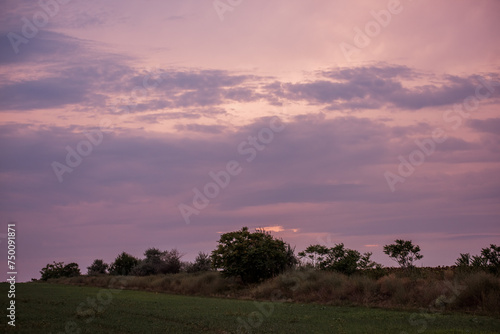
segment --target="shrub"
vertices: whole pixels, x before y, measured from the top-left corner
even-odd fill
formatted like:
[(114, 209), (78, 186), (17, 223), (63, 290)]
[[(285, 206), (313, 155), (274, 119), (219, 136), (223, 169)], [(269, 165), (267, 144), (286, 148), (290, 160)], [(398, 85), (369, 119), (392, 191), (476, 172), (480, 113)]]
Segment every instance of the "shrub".
[(458, 291), (455, 301), (451, 304), (452, 308), (473, 311), (478, 311), (485, 313), (500, 315), (500, 279), (491, 274), (483, 272), (476, 272), (465, 277), (461, 285), (463, 287)]
[(220, 238), (218, 248), (212, 252), (212, 261), (214, 268), (219, 268), (223, 269), (223, 274), (227, 277), (239, 277), (245, 283), (253, 283), (276, 276), (295, 264), (296, 260), (291, 247), (280, 239), (276, 239), (263, 230), (258, 230), (254, 233), (249, 232), (247, 227), (243, 227), (241, 231), (237, 231), (223, 234)]
[(115, 260), (111, 265), (109, 270), (111, 274), (116, 275), (129, 275), (132, 270), (132, 268), (138, 264), (138, 259), (129, 254), (125, 253), (127, 252), (122, 252)]
[(372, 253), (368, 252), (361, 255), (358, 251), (345, 248), (343, 243), (340, 243), (331, 248), (327, 248), (326, 246), (318, 245), (311, 245), (305, 250), (297, 254), (302, 258), (307, 257), (312, 261), (312, 266), (318, 269), (336, 271), (348, 275), (350, 275), (360, 270), (372, 269), (377, 268), (381, 269), (381, 265), (370, 260)]
[(197, 257), (196, 258), (194, 263), (187, 263), (185, 267), (186, 272), (191, 273), (206, 271), (208, 271), (212, 270), (212, 262), (209, 254), (203, 253), (204, 252), (199, 252)]
[(81, 275), (79, 268), (77, 263), (70, 263), (66, 265), (62, 262), (55, 262), (54, 260), (53, 264), (48, 264), (40, 271), (41, 275), (41, 280), (45, 281), (51, 278), (69, 277), (73, 277)]
[(102, 259), (96, 259), (88, 268), (87, 266), (88, 274), (89, 275), (95, 275), (106, 274), (107, 270), (109, 267), (109, 265), (105, 263), (104, 263)]
[(145, 251), (144, 256), (145, 254), (146, 258), (138, 261), (136, 265), (131, 269), (130, 274), (136, 276), (145, 276), (163, 274), (174, 273), (178, 273), (181, 268), (180, 253), (175, 249), (168, 251), (163, 251), (163, 252), (156, 248), (150, 248)]
[(462, 272), (476, 272), (481, 270), (488, 271), (493, 274), (497, 275), (500, 274), (500, 247), (493, 244), (491, 244), (489, 248), (483, 248), (480, 255), (472, 256), (468, 253), (460, 254), (460, 257), (456, 261), (456, 265), (458, 270)]

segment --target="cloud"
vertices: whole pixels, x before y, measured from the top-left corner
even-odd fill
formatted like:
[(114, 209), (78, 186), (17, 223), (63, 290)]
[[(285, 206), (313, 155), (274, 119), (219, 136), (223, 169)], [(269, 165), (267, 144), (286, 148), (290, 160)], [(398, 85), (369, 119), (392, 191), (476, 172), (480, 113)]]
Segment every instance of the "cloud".
[(491, 134), (498, 135), (500, 134), (500, 118), (491, 118), (483, 120), (473, 119), (469, 120), (467, 124), (471, 128), (483, 133), (487, 133)]
[(469, 96), (474, 96), (476, 87), (480, 84), (478, 76), (461, 77), (445, 75), (440, 80), (441, 84), (432, 84), (418, 85), (423, 79), (431, 82), (436, 80), (426, 75), (419, 73), (407, 67), (399, 66), (378, 65), (368, 67), (346, 68), (317, 72), (318, 79), (307, 82), (287, 83), (279, 86), (285, 88), (284, 92), (279, 92), (276, 84), (267, 87), (276, 95), (280, 94), (291, 100), (302, 100), (312, 104), (327, 105), (327, 109), (333, 110), (344, 109), (375, 109), (387, 105), (396, 107), (402, 110), (416, 110), (428, 107), (437, 107), (461, 102)]
[[(89, 43), (86, 41), (70, 37), (66, 35), (55, 32), (44, 30), (40, 30), (38, 34), (33, 38), (29, 39), (28, 43), (18, 45), (19, 53), (16, 53), (7, 35), (13, 31), (4, 30), (0, 30), (1, 39), (0, 40), (0, 65), (13, 64), (25, 64), (33, 62), (51, 62), (61, 60), (67, 60), (76, 55), (81, 51), (81, 47)], [(18, 35), (23, 36), (19, 32)]]
[(226, 128), (225, 126), (217, 125), (211, 125), (191, 124), (187, 124), (183, 125), (178, 125), (174, 127), (180, 131), (185, 130), (195, 132), (211, 134), (219, 134)]

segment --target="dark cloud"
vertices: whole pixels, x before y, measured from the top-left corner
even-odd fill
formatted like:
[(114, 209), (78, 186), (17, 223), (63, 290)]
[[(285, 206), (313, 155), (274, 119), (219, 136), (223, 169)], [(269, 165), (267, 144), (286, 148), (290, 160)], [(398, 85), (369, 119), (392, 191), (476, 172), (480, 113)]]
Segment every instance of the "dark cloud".
[[(377, 66), (341, 69), (318, 72), (319, 79), (313, 81), (283, 84), (279, 86), (275, 83), (267, 86), (270, 92), (277, 97), (283, 96), (292, 100), (303, 100), (312, 104), (326, 105), (328, 110), (357, 109), (375, 109), (385, 105), (392, 105), (403, 110), (417, 110), (422, 108), (449, 105), (463, 102), (468, 96), (474, 96), (476, 87), (481, 84), (478, 76), (463, 77), (453, 76), (443, 76), (441, 84), (434, 84), (420, 85), (409, 88), (404, 86), (409, 82), (417, 80), (422, 81), (426, 76), (406, 67), (381, 65)], [(431, 82), (436, 80), (432, 78), (427, 78)], [(323, 79), (328, 78), (332, 80)]]
[[(407, 67), (382, 64), (367, 67), (341, 68), (316, 72), (316, 80), (291, 83), (281, 82), (271, 77), (262, 77), (219, 70), (173, 68), (145, 71), (132, 67), (132, 59), (120, 55), (104, 53), (94, 44), (55, 33), (42, 31), (28, 43), (21, 46), (27, 49), (16, 56), (12, 51), (8, 39), (1, 39), (0, 48), (4, 51), (0, 63), (30, 64), (49, 74), (44, 77), (12, 81), (6, 80), (0, 85), (0, 96), (4, 110), (25, 110), (53, 108), (72, 104), (103, 108), (111, 113), (133, 113), (180, 108), (220, 108), (226, 103), (248, 103), (263, 100), (272, 105), (279, 105), (287, 101), (304, 101), (312, 105), (319, 105), (328, 110), (376, 109), (385, 106), (393, 106), (403, 110), (415, 110), (427, 107), (448, 105), (461, 102), (468, 96), (473, 95), (480, 77), (445, 76), (439, 79), (440, 84), (430, 83), (438, 80), (427, 77), (429, 85), (415, 85), (414, 80), (424, 81), (427, 76)], [(116, 96), (120, 96), (118, 104), (111, 106)]]
[(201, 115), (196, 113), (186, 112), (166, 112), (164, 113), (159, 113), (146, 115), (136, 116), (135, 119), (139, 121), (143, 121), (149, 123), (155, 123), (159, 122), (163, 120), (182, 119), (197, 119), (201, 118)]
[[(16, 64), (36, 62), (40, 63), (47, 62), (52, 62), (62, 60), (68, 60), (75, 56), (88, 42), (66, 36), (62, 34), (41, 29), (35, 37), (28, 39), (27, 43), (17, 45), (18, 53), (16, 53), (16, 49), (8, 38), (8, 34), (15, 31), (4, 30), (0, 32), (0, 65)], [(22, 37), (22, 32), (14, 32), (17, 34)]]
[(192, 124), (188, 124), (182, 125), (183, 124), (175, 126), (175, 128), (181, 131), (185, 130), (195, 132), (211, 134), (218, 134), (222, 132), (226, 128), (225, 126), (215, 125), (210, 125)]
[(482, 120), (472, 119), (467, 122), (468, 126), (480, 132), (493, 134), (498, 135), (500, 135), (500, 118), (488, 118), (490, 119)]
[(56, 78), (52, 77), (35, 80), (16, 83), (0, 87), (0, 98), (3, 108), (7, 110), (19, 110), (42, 109), (57, 107), (73, 103), (79, 103), (83, 102), (84, 98), (89, 92), (90, 88), (86, 83), (71, 77), (63, 78)]

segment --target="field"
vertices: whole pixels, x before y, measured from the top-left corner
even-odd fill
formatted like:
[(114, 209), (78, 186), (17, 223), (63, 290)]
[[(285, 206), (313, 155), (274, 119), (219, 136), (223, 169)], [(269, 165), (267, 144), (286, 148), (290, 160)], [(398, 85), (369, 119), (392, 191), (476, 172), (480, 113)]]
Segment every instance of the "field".
[[(16, 328), (7, 325), (4, 314), (0, 328), (0, 332), (5, 333), (183, 333), (442, 333), (500, 333), (500, 319), (455, 313), (448, 314), (426, 310), (414, 312), (361, 307), (334, 306), (280, 302), (268, 302), (174, 295), (161, 293), (42, 283), (25, 283), (16, 285)], [(1, 293), (5, 296), (8, 288), (7, 283), (0, 283)], [(2, 298), (2, 309), (6, 312), (6, 298)]]

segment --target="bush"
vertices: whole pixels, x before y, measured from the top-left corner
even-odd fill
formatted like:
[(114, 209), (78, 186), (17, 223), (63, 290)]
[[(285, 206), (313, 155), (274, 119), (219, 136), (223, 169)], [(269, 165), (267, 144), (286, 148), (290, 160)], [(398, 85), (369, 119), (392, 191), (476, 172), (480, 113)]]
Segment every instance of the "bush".
[(151, 248), (146, 250), (144, 254), (146, 257), (145, 259), (141, 260), (134, 266), (130, 272), (131, 275), (140, 276), (145, 276), (161, 274), (174, 273), (178, 273), (181, 268), (180, 253), (175, 249), (168, 251), (163, 252), (155, 248)]
[(212, 270), (212, 262), (210, 257), (211, 256), (207, 254), (202, 252), (199, 252), (197, 257), (196, 258), (194, 263), (187, 263), (185, 268), (186, 272), (191, 273), (206, 271), (208, 271)]
[(381, 265), (370, 260), (372, 253), (368, 252), (361, 255), (358, 251), (345, 248), (343, 243), (340, 243), (331, 248), (327, 248), (326, 246), (318, 245), (311, 245), (305, 250), (297, 254), (303, 258), (308, 257), (312, 262), (312, 266), (318, 269), (336, 271), (348, 275), (350, 275), (361, 270), (376, 269), (382, 269)]
[(214, 268), (223, 268), (223, 274), (227, 277), (239, 277), (245, 283), (253, 283), (276, 276), (292, 266), (297, 262), (290, 246), (280, 239), (275, 239), (268, 233), (263, 230), (258, 230), (254, 233), (249, 232), (247, 227), (243, 227), (241, 231), (237, 231), (223, 234), (220, 238), (218, 248), (212, 252), (212, 261)]
[(41, 275), (41, 280), (45, 281), (51, 278), (69, 277), (73, 277), (81, 275), (79, 268), (77, 263), (70, 263), (65, 266), (63, 262), (55, 262), (54, 260), (53, 264), (48, 264), (40, 271)]
[(453, 309), (458, 309), (472, 311), (479, 311), (483, 313), (489, 313), (498, 316), (500, 315), (500, 279), (491, 274), (483, 272), (470, 274), (464, 278), (455, 300), (451, 305)]
[(116, 275), (129, 275), (132, 270), (132, 268), (138, 264), (138, 259), (137, 259), (131, 255), (126, 253), (127, 252), (122, 252), (115, 260), (111, 265), (109, 270), (111, 274)]
[(456, 261), (456, 266), (459, 271), (468, 273), (473, 272), (482, 271), (488, 271), (493, 274), (497, 275), (500, 274), (500, 247), (493, 244), (491, 244), (489, 248), (483, 248), (480, 255), (472, 256), (468, 253), (460, 254), (460, 257)]
[(104, 263), (102, 259), (97, 259), (88, 267), (87, 268), (88, 272), (87, 273), (92, 276), (95, 275), (106, 274), (107, 270), (109, 267), (109, 265), (105, 263)]
[(181, 268), (181, 263), (180, 259), (182, 255), (175, 249), (170, 250), (172, 251), (167, 251), (163, 252), (160, 258), (162, 262), (163, 262), (161, 267), (160, 268), (160, 272), (164, 274), (169, 273), (179, 273)]

